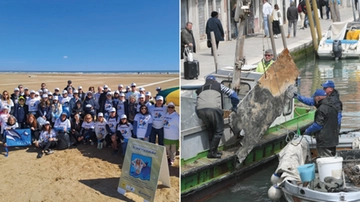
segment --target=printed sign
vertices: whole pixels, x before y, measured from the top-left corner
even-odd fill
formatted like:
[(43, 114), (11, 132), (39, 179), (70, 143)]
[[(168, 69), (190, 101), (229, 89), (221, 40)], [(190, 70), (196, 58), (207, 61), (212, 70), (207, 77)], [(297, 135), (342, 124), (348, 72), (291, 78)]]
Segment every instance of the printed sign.
[(164, 186), (170, 187), (170, 179), (166, 155), (165, 147), (133, 138), (130, 138), (127, 147), (126, 153), (122, 167), (122, 171), (118, 187), (118, 192), (124, 195), (128, 191), (132, 192), (144, 198), (144, 202), (145, 201), (153, 202), (155, 195), (158, 183), (160, 180)]
[(29, 129), (12, 129), (8, 130), (4, 130), (4, 135), (6, 139), (6, 142), (7, 146), (27, 146), (31, 145), (31, 130)]

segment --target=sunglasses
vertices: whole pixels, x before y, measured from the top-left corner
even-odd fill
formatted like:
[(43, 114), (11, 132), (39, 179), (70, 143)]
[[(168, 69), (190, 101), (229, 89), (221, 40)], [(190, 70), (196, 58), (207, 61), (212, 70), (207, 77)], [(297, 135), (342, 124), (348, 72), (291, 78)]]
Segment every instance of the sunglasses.
[(269, 57), (273, 55), (267, 54), (265, 54), (265, 57)]
[(168, 108), (173, 109), (176, 107), (169, 106)]

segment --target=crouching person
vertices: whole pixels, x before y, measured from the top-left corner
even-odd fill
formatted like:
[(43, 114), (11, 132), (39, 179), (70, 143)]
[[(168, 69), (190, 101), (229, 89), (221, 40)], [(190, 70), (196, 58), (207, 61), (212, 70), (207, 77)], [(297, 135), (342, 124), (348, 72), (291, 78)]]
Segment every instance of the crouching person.
[(43, 156), (43, 152), (48, 155), (53, 153), (53, 149), (52, 151), (51, 148), (55, 148), (57, 144), (57, 140), (56, 132), (52, 129), (49, 121), (46, 121), (44, 125), (42, 126), (42, 130), (38, 141), (35, 141), (35, 146), (41, 149), (42, 150), (38, 153), (37, 158), (41, 158)]
[(127, 117), (125, 114), (122, 114), (120, 117), (120, 122), (117, 127), (117, 133), (119, 138), (121, 139), (122, 155), (125, 156), (125, 154), (128, 142), (131, 137), (137, 138), (136, 137), (133, 132), (133, 128), (132, 124), (128, 122)]
[(58, 149), (65, 149), (70, 147), (70, 140), (69, 133), (71, 128), (71, 124), (68, 118), (67, 119), (67, 114), (66, 112), (62, 112), (61, 117), (60, 117), (55, 121), (54, 128), (56, 132), (57, 138), (59, 139), (58, 144)]
[(80, 133), (83, 138), (83, 141), (86, 145), (86, 143), (90, 143), (90, 145), (94, 145), (95, 140), (96, 142), (95, 129), (95, 125), (93, 121), (93, 118), (91, 114), (86, 114), (84, 118), (84, 120), (82, 124), (82, 128)]

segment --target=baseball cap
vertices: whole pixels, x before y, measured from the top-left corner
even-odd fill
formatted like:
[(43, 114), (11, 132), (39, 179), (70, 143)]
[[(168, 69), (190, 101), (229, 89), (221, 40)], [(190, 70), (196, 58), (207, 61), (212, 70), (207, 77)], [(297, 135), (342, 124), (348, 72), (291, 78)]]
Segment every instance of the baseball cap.
[(116, 110), (113, 106), (110, 111), (111, 112), (115, 112)]
[(130, 89), (130, 86), (126, 86), (126, 89)]
[(168, 106), (175, 106), (173, 102), (169, 102), (171, 103), (168, 103)]
[(48, 92), (48, 96), (52, 95), (51, 96), (53, 95), (52, 92)]
[(119, 91), (117, 90), (113, 93), (115, 94), (119, 94)]
[(67, 117), (67, 113), (66, 112), (62, 112), (61, 115), (66, 115)]
[(75, 89), (73, 92), (74, 94), (79, 92), (78, 91), (78, 90)]
[(123, 87), (123, 85), (121, 84), (119, 84), (118, 87)]
[(63, 90), (62, 93), (63, 94), (67, 94), (68, 93), (67, 90)]
[(142, 87), (138, 90), (141, 91), (145, 91), (145, 88)]
[(119, 117), (122, 119), (126, 119), (128, 117), (124, 114), (123, 114)]
[(44, 98), (48, 98), (48, 94), (43, 94), (42, 97)]
[(98, 115), (98, 117), (103, 117), (103, 113), (101, 112), (99, 112)]
[(138, 97), (141, 98), (145, 98), (145, 96), (146, 95), (142, 94)]
[(314, 93), (312, 97), (321, 96), (326, 96), (326, 92), (322, 89), (317, 89)]
[(28, 90), (28, 87), (25, 87), (24, 90)]
[(119, 96), (125, 96), (125, 94), (124, 93), (120, 93)]
[(89, 92), (88, 90), (87, 95), (91, 94), (92, 96), (92, 92), (90, 90)]
[(58, 96), (54, 96), (53, 99), (54, 100), (58, 100)]
[(39, 92), (35, 92), (35, 95), (40, 95)]
[(55, 91), (59, 91), (60, 89), (59, 88), (55, 88)]
[(48, 92), (48, 89), (44, 89), (43, 92), (46, 93)]
[(82, 89), (82, 86), (78, 86), (78, 89)]
[(332, 87), (330, 88), (335, 88), (335, 85), (333, 81), (331, 80), (327, 80), (327, 81), (320, 85), (325, 88)]
[(40, 93), (44, 92), (40, 89), (37, 91)]
[(151, 96), (151, 92), (146, 92), (145, 95), (147, 96)]
[(111, 92), (107, 92), (106, 96), (107, 95), (112, 95)]
[(20, 100), (24, 100), (26, 99), (22, 96), (21, 95), (18, 99), (20, 102)]
[(109, 87), (106, 85), (104, 85), (103, 88), (106, 89)]
[(156, 100), (163, 100), (163, 96), (158, 96), (157, 95)]
[(46, 121), (44, 125), (50, 125), (50, 122), (48, 121)]
[(16, 87), (15, 89), (14, 87), (14, 91), (19, 91), (19, 88)]
[(156, 91), (160, 91), (161, 89), (161, 87), (157, 87), (156, 90)]
[(31, 89), (30, 94), (34, 94), (35, 92), (36, 91), (32, 90)]
[(131, 83), (130, 87), (131, 85), (131, 87), (136, 86), (136, 83)]

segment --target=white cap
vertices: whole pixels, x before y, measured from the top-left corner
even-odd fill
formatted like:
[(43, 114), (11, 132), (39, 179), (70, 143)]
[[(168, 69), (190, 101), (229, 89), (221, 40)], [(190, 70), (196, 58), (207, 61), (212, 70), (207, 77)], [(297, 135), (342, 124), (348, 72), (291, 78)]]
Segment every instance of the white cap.
[(145, 96), (146, 95), (142, 94), (138, 97), (141, 98), (145, 98)]
[(116, 110), (113, 106), (110, 111), (111, 112), (115, 112)]
[(92, 91), (88, 91), (87, 94), (88, 95), (89, 94), (93, 94)]
[(126, 119), (128, 117), (124, 114), (123, 114), (119, 117), (122, 119)]
[(32, 90), (31, 89), (30, 94), (35, 93), (35, 92), (36, 91)]
[(113, 93), (115, 94), (119, 94), (119, 91), (117, 90)]
[(44, 92), (40, 89), (37, 91), (40, 93)]
[(66, 89), (71, 90), (73, 88), (70, 86)]
[(111, 91), (111, 88), (108, 88), (108, 91)]
[(106, 89), (109, 87), (106, 85), (104, 85), (103, 88)]
[(59, 88), (55, 88), (55, 91), (59, 91), (60, 89)]
[(162, 87), (157, 87), (156, 89), (157, 91), (162, 89), (160, 88)]
[(169, 102), (171, 103), (168, 103), (168, 106), (175, 106), (173, 102)]
[(73, 92), (74, 94), (79, 92), (78, 91), (78, 90), (75, 89)]
[(40, 95), (39, 92), (35, 92), (35, 95)]
[(48, 91), (48, 89), (44, 89), (43, 92), (47, 93)]
[(141, 91), (145, 91), (145, 88), (142, 87), (138, 90)]
[(48, 121), (46, 121), (44, 125), (50, 125), (50, 122)]
[(68, 93), (67, 90), (63, 90), (62, 93), (63, 94), (67, 94)]
[(66, 115), (67, 117), (67, 113), (66, 112), (62, 112), (61, 115)]
[(107, 92), (106, 96), (107, 95), (112, 95), (112, 93), (111, 92)]
[(48, 94), (43, 94), (42, 97), (44, 98), (48, 98)]
[(82, 89), (82, 86), (78, 86), (78, 89)]
[(98, 117), (103, 117), (103, 113), (101, 112), (99, 112), (98, 115)]
[(58, 100), (58, 96), (54, 96), (53, 99), (54, 100)]
[(126, 89), (130, 89), (130, 86), (126, 86)]
[(136, 83), (131, 83), (130, 87), (131, 86), (136, 86)]
[(14, 87), (14, 91), (19, 91), (19, 88), (16, 87), (15, 89)]
[(147, 96), (151, 96), (151, 92), (146, 92), (145, 95)]
[(28, 90), (28, 87), (25, 87), (24, 90)]
[(91, 104), (87, 104), (86, 106), (87, 108), (91, 108), (93, 106)]
[(125, 94), (123, 92), (118, 95), (120, 96), (125, 96)]
[(118, 87), (123, 87), (123, 85), (121, 84), (119, 84)]
[(50, 95), (53, 95), (52, 92), (49, 91), (48, 93), (48, 97)]
[(157, 95), (156, 100), (163, 100), (163, 96), (158, 96)]

